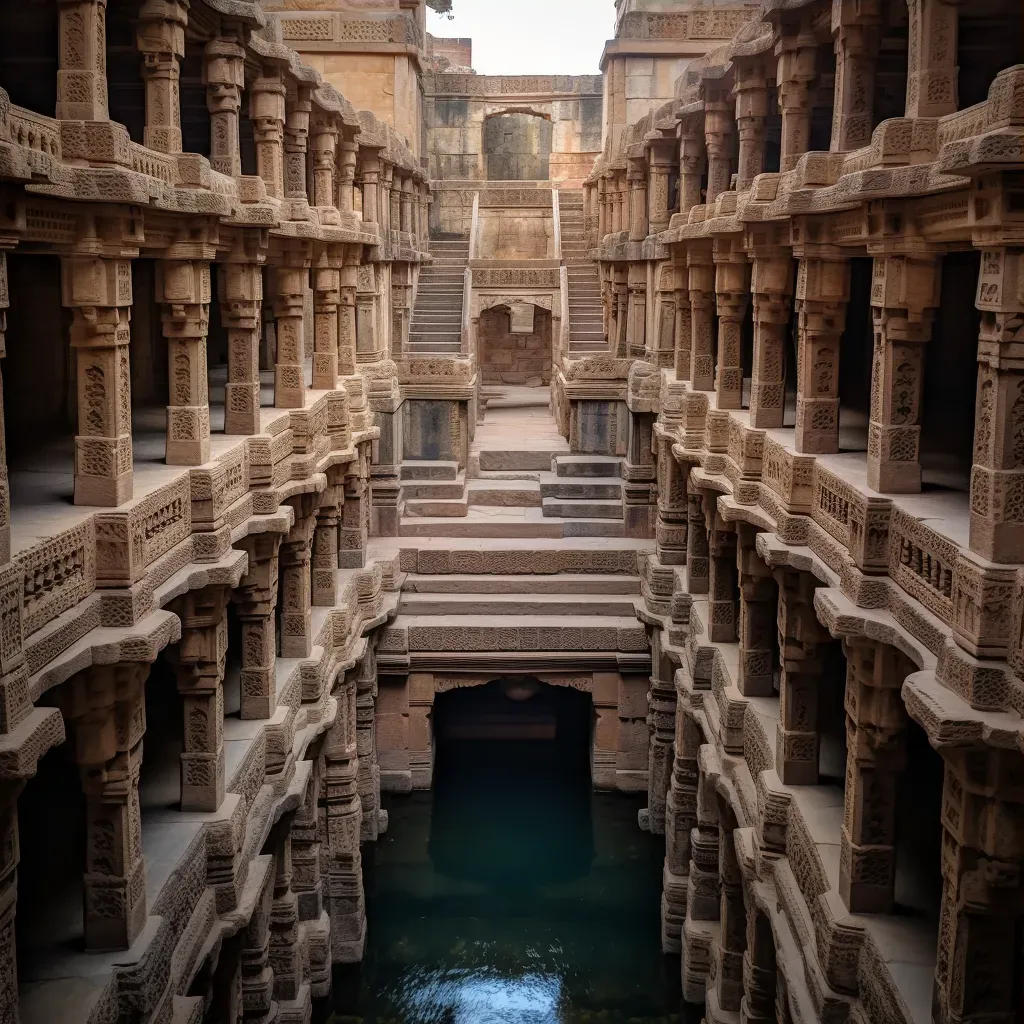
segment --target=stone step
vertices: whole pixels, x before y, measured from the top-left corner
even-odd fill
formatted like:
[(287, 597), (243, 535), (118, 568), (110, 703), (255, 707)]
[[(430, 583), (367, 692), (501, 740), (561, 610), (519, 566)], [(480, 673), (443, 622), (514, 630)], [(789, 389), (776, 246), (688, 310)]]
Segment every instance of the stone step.
[(410, 343), (408, 347), (408, 354), (420, 357), (424, 356), (443, 355), (447, 356), (461, 354), (461, 346), (459, 345), (437, 343), (433, 344), (422, 344), (418, 345)]
[(464, 496), (449, 499), (433, 498), (406, 500), (404, 511), (404, 516), (450, 518), (465, 518), (468, 513), (468, 505)]
[(404, 481), (409, 480), (421, 481), (426, 480), (443, 481), (455, 481), (459, 474), (459, 466), (457, 461), (437, 460), (408, 460), (403, 462), (400, 468), (400, 479)]
[(623, 519), (623, 511), (621, 498), (613, 501), (605, 501), (589, 499), (565, 499), (545, 496), (542, 500), (542, 510), (545, 517), (554, 517), (568, 519)]
[(520, 510), (536, 513), (536, 519), (515, 515), (489, 514), (475, 517), (472, 505), (467, 518), (427, 517), (403, 516), (400, 521), (399, 537), (477, 538), (508, 539), (546, 539), (572, 537), (622, 537), (623, 521), (604, 518), (569, 520), (542, 517), (542, 509)]
[(403, 498), (410, 500), (423, 500), (456, 499), (464, 497), (466, 485), (464, 472), (459, 471), (454, 481), (441, 480), (403, 481), (402, 492)]
[(523, 450), (480, 450), (479, 455), (479, 468), (483, 471), (551, 471), (553, 452), (549, 451)]
[(501, 481), (481, 479), (474, 479), (468, 484), (467, 499), (472, 506), (487, 507), (542, 507), (540, 483), (536, 480), (515, 480)]
[(490, 595), (445, 593), (441, 594), (422, 594), (403, 592), (399, 604), (398, 615), (423, 616), (547, 616), (554, 617), (591, 616), (624, 618), (635, 617), (634, 599), (627, 595), (578, 594), (574, 595), (538, 593)]
[(621, 479), (616, 477), (594, 477), (572, 478), (559, 477), (553, 474), (543, 474), (539, 484), (539, 491), (542, 497), (563, 500), (580, 500), (621, 501), (623, 483)]
[(604, 343), (580, 342), (570, 341), (570, 353), (574, 353), (582, 355), (588, 355), (605, 352), (607, 347)]
[(545, 594), (556, 595), (577, 594), (638, 595), (642, 592), (639, 578), (624, 575), (578, 574), (565, 573), (546, 576), (526, 575), (471, 575), (454, 573), (446, 575), (409, 575), (402, 590), (422, 594), (443, 594), (466, 595), (471, 594), (528, 595)]
[(617, 477), (621, 475), (622, 458), (611, 456), (589, 455), (557, 455), (554, 461), (555, 472), (558, 477), (591, 477), (602, 478)]

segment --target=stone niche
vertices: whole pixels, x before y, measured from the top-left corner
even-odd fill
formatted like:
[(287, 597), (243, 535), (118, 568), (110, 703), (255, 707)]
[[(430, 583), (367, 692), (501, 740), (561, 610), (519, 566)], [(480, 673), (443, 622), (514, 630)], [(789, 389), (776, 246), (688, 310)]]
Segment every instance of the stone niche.
[(480, 317), (478, 348), (481, 372), (484, 384), (504, 384), (537, 386), (550, 384), (552, 364), (552, 317), (549, 311), (530, 304), (520, 304), (532, 311), (532, 331), (513, 331), (512, 310), (507, 304), (484, 310)]
[(627, 405), (623, 401), (603, 400), (581, 400), (572, 402), (571, 433), (570, 443), (574, 452), (615, 456), (623, 456), (627, 454), (629, 417)]
[(406, 459), (441, 461), (456, 461), (464, 466), (468, 455), (467, 449), (468, 437), (465, 427), (467, 418), (466, 403), (453, 400), (428, 400), (412, 399), (405, 403), (403, 419), (403, 454)]
[(509, 112), (490, 117), (485, 120), (484, 143), (486, 174), (487, 180), (510, 181), (544, 181), (549, 179), (553, 137), (552, 121), (537, 114), (522, 112)]

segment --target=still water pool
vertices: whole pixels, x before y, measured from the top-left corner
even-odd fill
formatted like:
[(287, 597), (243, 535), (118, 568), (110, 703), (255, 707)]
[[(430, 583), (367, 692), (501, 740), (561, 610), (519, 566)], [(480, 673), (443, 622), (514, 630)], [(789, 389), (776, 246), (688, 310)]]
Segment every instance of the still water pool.
[(640, 797), (592, 793), (585, 759), (551, 742), (459, 740), (446, 743), (439, 752), (432, 791), (385, 799), (390, 828), (375, 847), (363, 847), (369, 928), (365, 963), (336, 971), (332, 1024), (546, 1024), (699, 1022), (701, 1017), (680, 1007), (678, 958), (664, 958), (659, 947), (659, 903), (664, 841), (637, 828)]

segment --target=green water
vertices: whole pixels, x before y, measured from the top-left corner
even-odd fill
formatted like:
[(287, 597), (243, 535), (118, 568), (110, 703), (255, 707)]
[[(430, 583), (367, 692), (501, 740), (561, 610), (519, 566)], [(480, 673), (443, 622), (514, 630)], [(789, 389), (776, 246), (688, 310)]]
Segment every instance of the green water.
[(364, 847), (369, 932), (365, 962), (358, 968), (336, 971), (333, 1024), (562, 1024), (700, 1021), (700, 1016), (680, 1009), (679, 959), (662, 957), (659, 938), (659, 903), (664, 841), (637, 828), (638, 797), (592, 793), (585, 749), (551, 742), (450, 740), (439, 750), (432, 792), (385, 799), (390, 828), (375, 847)]

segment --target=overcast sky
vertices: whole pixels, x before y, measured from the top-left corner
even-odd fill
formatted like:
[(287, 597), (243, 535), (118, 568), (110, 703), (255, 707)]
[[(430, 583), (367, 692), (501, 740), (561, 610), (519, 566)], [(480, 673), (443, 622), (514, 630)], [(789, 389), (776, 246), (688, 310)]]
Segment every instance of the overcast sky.
[(428, 31), (437, 37), (472, 37), (474, 67), (480, 74), (597, 74), (604, 43), (614, 35), (615, 6), (612, 0), (453, 0), (453, 20), (428, 10)]

